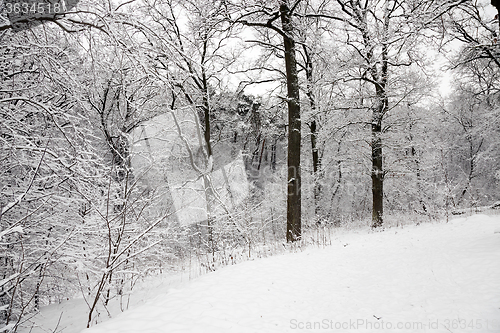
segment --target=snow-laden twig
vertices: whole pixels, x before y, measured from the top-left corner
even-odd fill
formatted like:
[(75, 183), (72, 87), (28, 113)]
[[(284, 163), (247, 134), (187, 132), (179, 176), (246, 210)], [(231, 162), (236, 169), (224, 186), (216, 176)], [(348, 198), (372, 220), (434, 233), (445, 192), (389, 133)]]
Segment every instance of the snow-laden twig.
[(146, 251), (155, 246), (161, 242), (161, 240), (159, 240), (132, 254), (123, 259), (119, 262), (115, 264), (114, 262), (110, 265), (113, 265), (107, 269), (110, 271), (114, 270), (118, 267), (127, 261), (133, 258)]
[(3, 208), (1, 212), (0, 217), (2, 216), (22, 201), (23, 199), (27, 194), (31, 188), (37, 175), (45, 155), (47, 147), (49, 142), (48, 141), (46, 147), (43, 152), (39, 162), (32, 178), (25, 191), (14, 200), (16, 201), (11, 202), (4, 207)]
[(1, 232), (0, 233), (0, 239), (2, 239), (5, 235), (16, 232), (21, 233), (23, 233), (23, 230), (21, 226), (14, 226), (16, 227), (11, 227)]
[(155, 227), (162, 222), (167, 218), (176, 212), (177, 211), (169, 213), (168, 213), (158, 219), (140, 234), (137, 236), (126, 246), (119, 252), (115, 255), (113, 260), (109, 265), (108, 267), (113, 267), (113, 266), (117, 261), (120, 256), (121, 256), (136, 243), (152, 230)]
[(20, 274), (21, 273), (16, 273), (0, 281), (0, 288), (2, 287), (12, 280), (16, 279)]

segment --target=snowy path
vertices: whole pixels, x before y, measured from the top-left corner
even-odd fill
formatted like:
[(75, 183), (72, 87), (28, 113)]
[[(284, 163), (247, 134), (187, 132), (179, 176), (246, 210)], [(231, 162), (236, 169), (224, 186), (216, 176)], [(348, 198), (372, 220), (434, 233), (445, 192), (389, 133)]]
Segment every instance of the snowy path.
[(394, 229), (379, 233), (349, 233), (337, 236), (333, 246), (325, 249), (310, 249), (303, 252), (248, 262), (226, 268), (199, 278), (177, 290), (159, 295), (145, 305), (135, 308), (92, 328), (84, 333), (141, 332), (295, 332), (299, 331), (372, 332), (500, 332), (500, 232), (500, 217), (479, 216), (455, 220), (447, 224), (430, 224)]

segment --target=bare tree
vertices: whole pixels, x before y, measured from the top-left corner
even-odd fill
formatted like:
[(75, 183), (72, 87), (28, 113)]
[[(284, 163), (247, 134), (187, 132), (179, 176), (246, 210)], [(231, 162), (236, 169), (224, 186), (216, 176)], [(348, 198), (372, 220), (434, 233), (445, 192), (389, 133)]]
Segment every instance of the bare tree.
[(425, 30), (432, 27), (439, 18), (452, 8), (458, 6), (459, 2), (440, 3), (435, 1), (428, 1), (424, 3), (410, 3), (398, 1), (347, 1), (337, 0), (337, 8), (331, 7), (328, 11), (306, 14), (305, 17), (330, 19), (334, 21), (343, 22), (343, 30), (336, 30), (344, 36), (347, 47), (353, 49), (358, 58), (357, 63), (349, 72), (350, 80), (362, 81), (364, 85), (371, 87), (371, 95), (367, 95), (371, 112), (371, 138), (370, 142), (371, 154), (372, 202), (372, 227), (379, 227), (383, 225), (384, 201), (384, 178), (387, 172), (384, 166), (383, 142), (384, 130), (384, 118), (391, 109), (391, 92), (395, 89), (393, 76), (397, 75), (398, 68), (410, 67), (418, 63), (420, 57), (412, 48)]
[[(447, 15), (445, 23), (450, 27), (451, 32), (450, 37), (461, 41), (464, 45), (460, 58), (455, 61), (455, 66), (463, 65), (469, 62), (481, 61), (485, 58), (491, 66), (500, 67), (500, 46), (499, 42), (500, 32), (497, 25), (498, 21), (498, 14), (493, 18), (489, 17), (485, 11), (485, 6), (477, 3), (468, 2), (464, 2), (454, 10), (450, 11)], [(498, 2), (492, 1), (492, 5), (498, 6)]]
[(71, 241), (77, 232), (81, 216), (80, 209), (85, 201), (81, 194), (93, 186), (95, 178), (101, 176), (100, 160), (93, 144), (91, 124), (78, 107), (79, 100), (73, 89), (77, 84), (68, 73), (76, 73), (74, 46), (70, 41), (59, 43), (60, 31), (47, 28), (47, 36), (36, 30), (29, 33), (7, 30), (0, 33), (2, 72), (0, 76), (0, 139), (3, 148), (0, 154), (0, 222), (2, 233), (1, 287), (0, 298), (8, 307), (2, 311), (2, 324), (14, 329), (23, 322), (25, 315), (32, 313), (47, 302), (49, 293), (55, 300), (73, 288), (69, 284), (61, 283), (63, 279), (71, 280), (66, 274), (72, 261)]
[[(258, 2), (244, 8), (242, 13), (238, 13), (233, 20), (234, 22), (257, 28), (269, 29), (283, 38), (284, 56), (286, 73), (287, 87), (288, 121), (288, 155), (287, 159), (288, 173), (287, 183), (288, 187), (287, 208), (287, 228), (286, 237), (288, 242), (294, 242), (300, 240), (301, 236), (301, 169), (300, 165), (301, 149), (301, 125), (300, 102), (300, 90), (297, 65), (296, 46), (297, 33), (293, 21), (293, 14), (300, 2), (278, 1), (280, 2), (270, 5)], [(281, 21), (281, 25), (276, 24), (277, 19)]]

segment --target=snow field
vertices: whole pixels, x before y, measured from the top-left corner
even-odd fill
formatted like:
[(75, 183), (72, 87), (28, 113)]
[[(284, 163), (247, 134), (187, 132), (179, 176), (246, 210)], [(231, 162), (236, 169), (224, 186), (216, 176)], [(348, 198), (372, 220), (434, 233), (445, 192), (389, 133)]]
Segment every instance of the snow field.
[(114, 318), (82, 332), (88, 333), (165, 332), (307, 332), (311, 331), (328, 332), (500, 332), (500, 233), (494, 233), (500, 226), (500, 216), (477, 215), (467, 218), (460, 218), (447, 223), (392, 228), (382, 232), (363, 231), (337, 234), (332, 246), (322, 249), (308, 249), (302, 252), (251, 261), (224, 268), (164, 292), (160, 292), (145, 304), (124, 312)]

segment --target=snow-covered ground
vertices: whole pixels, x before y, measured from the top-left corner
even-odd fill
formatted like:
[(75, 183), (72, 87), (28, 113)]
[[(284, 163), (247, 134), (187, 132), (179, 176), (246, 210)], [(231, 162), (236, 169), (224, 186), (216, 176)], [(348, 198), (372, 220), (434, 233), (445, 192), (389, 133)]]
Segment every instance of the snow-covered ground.
[[(359, 231), (339, 232), (335, 235), (331, 246), (324, 248), (310, 248), (299, 252), (246, 262), (202, 276), (191, 281), (175, 284), (175, 289), (160, 285), (149, 293), (156, 295), (146, 302), (88, 330), (83, 333), (143, 332), (236, 332), (359, 332), (500, 332), (500, 216), (478, 215), (466, 218), (461, 218), (445, 223), (390, 228), (382, 232)], [(57, 314), (53, 311), (44, 313), (46, 317)]]

